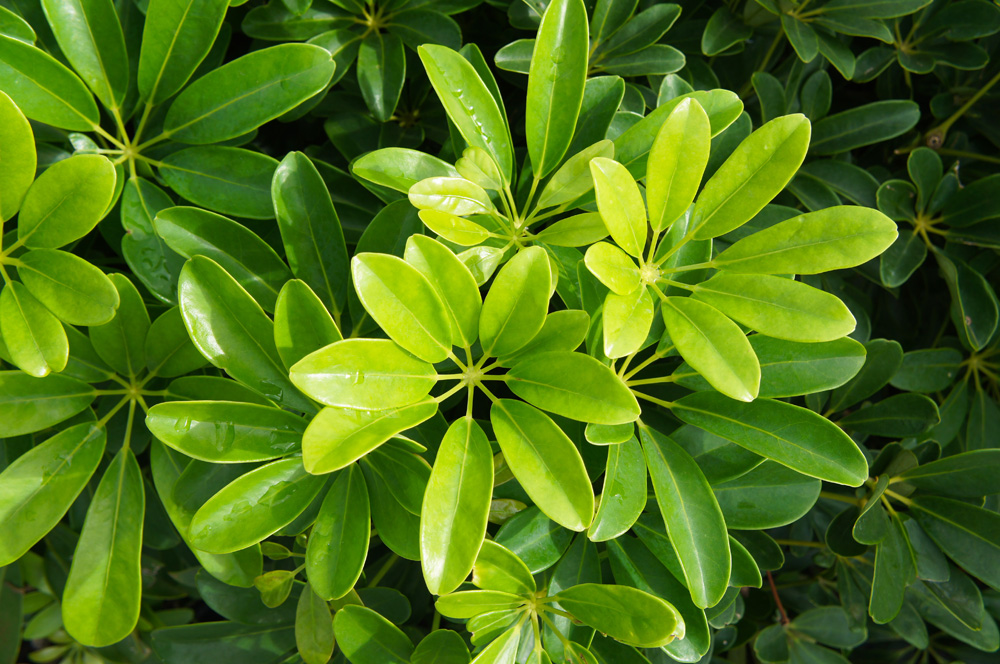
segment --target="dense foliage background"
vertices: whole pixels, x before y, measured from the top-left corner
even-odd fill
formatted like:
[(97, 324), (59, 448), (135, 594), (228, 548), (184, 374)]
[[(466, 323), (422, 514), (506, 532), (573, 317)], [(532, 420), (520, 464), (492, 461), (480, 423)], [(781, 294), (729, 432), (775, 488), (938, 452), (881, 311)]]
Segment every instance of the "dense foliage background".
[(1000, 4), (993, 0), (734, 0), (729, 2), (612, 0), (502, 0), (0, 0), (0, 359), (0, 662), (434, 663), (493, 662), (994, 662), (1000, 645), (1000, 304), (995, 293), (1000, 239)]

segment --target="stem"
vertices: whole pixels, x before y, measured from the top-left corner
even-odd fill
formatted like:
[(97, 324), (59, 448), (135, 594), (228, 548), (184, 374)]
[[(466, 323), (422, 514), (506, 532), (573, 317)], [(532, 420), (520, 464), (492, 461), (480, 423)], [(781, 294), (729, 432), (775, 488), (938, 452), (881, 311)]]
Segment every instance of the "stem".
[(645, 385), (675, 382), (678, 377), (671, 375), (670, 376), (656, 377), (655, 378), (639, 379), (630, 381), (626, 381), (626, 385), (629, 387)]
[(641, 393), (632, 390), (632, 392), (635, 397), (643, 399), (664, 407), (669, 408), (674, 408), (674, 403), (660, 399)]
[(995, 75), (946, 120), (934, 128), (928, 131), (925, 139), (928, 146), (934, 149), (938, 149), (943, 143), (950, 127), (959, 119), (995, 85), (1000, 81), (1000, 70)]
[(129, 410), (123, 444), (123, 449), (127, 450), (130, 446), (132, 432), (134, 420), (136, 401), (131, 399), (129, 402)]
[(440, 403), (444, 401), (456, 393), (463, 389), (466, 385), (460, 382), (452, 388), (443, 394), (433, 399), (437, 402)]
[(941, 155), (972, 159), (976, 159), (992, 163), (1000, 164), (1000, 157), (994, 157), (966, 151), (949, 149), (947, 148), (941, 148), (936, 151)]
[(95, 424), (99, 427), (104, 426), (125, 404), (130, 402), (130, 399), (124, 398)]
[(124, 151), (126, 144), (119, 140), (98, 125), (94, 125), (93, 131), (103, 137), (111, 143)]
[(826, 491), (820, 491), (820, 497), (860, 506), (864, 503), (862, 500), (857, 498), (846, 496), (837, 493)]
[(777, 591), (771, 572), (767, 570), (766, 574), (768, 582), (781, 617), (781, 625), (788, 625), (790, 621)]
[(632, 377), (644, 369), (657, 360), (662, 358), (667, 353), (675, 347), (671, 345), (662, 352), (657, 350), (649, 357), (623, 376), (623, 379), (627, 381)]
[(136, 131), (132, 141), (137, 143), (140, 141), (147, 122), (150, 116), (153, 106), (148, 100), (146, 103)]
[(884, 495), (888, 496), (902, 503), (908, 507), (912, 507), (913, 503), (910, 499), (892, 490), (887, 489), (884, 491)]

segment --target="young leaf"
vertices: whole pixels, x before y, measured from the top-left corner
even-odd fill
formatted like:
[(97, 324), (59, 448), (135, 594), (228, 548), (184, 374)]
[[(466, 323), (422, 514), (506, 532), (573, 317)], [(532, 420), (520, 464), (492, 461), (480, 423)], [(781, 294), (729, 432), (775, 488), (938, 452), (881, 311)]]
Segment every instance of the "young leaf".
[(646, 463), (638, 440), (633, 435), (623, 443), (611, 445), (608, 449), (608, 457), (605, 470), (603, 487), (595, 517), (587, 532), (587, 537), (594, 542), (611, 540), (628, 531), (636, 521), (646, 504), (647, 496), (645, 487)]
[(141, 593), (141, 556), (145, 499), (141, 471), (133, 453), (126, 447), (116, 455), (106, 470), (90, 505), (70, 567), (62, 602), (63, 622), (68, 633), (81, 643), (94, 647), (106, 646), (122, 640), (134, 629), (139, 617)]
[(715, 308), (691, 298), (668, 297), (663, 301), (662, 312), (669, 337), (683, 358), (702, 375), (716, 389), (730, 398), (748, 402), (756, 398), (760, 384), (760, 367), (748, 340), (740, 328)]
[(514, 353), (528, 344), (543, 327), (547, 313), (551, 282), (550, 265), (547, 253), (540, 247), (531, 247), (518, 253), (499, 271), (483, 303), (479, 321), (479, 336), (485, 353), (497, 357)]
[(611, 292), (606, 297), (602, 315), (603, 323), (604, 353), (608, 358), (614, 359), (624, 357), (639, 350), (649, 334), (654, 318), (654, 303), (648, 289), (642, 286), (626, 296)]
[(5, 158), (0, 165), (0, 188), (4, 193), (0, 203), (0, 220), (8, 220), (19, 210), (23, 198), (34, 179), (37, 161), (34, 138), (30, 124), (21, 111), (6, 93), (0, 92), (0, 144), (4, 145)]
[(695, 100), (688, 98), (675, 107), (660, 129), (650, 150), (646, 170), (647, 202), (649, 206), (649, 216), (653, 230), (657, 232), (665, 230), (685, 212), (694, 200), (708, 160), (711, 138), (711, 131), (708, 117), (704, 110)]
[(667, 602), (649, 593), (631, 587), (586, 583), (562, 590), (555, 597), (562, 607), (580, 621), (621, 642), (638, 647), (660, 647), (684, 635), (684, 622), (678, 611)]
[(475, 278), (465, 265), (447, 247), (433, 239), (423, 235), (412, 235), (407, 241), (403, 258), (426, 277), (438, 292), (450, 316), (453, 343), (470, 348), (477, 338), (482, 299)]
[(0, 293), (0, 326), (2, 330), (4, 344), (12, 362), (30, 376), (41, 377), (60, 372), (67, 366), (69, 350), (68, 341), (62, 323), (39, 302), (24, 285), (18, 282), (10, 282)]
[(632, 176), (623, 165), (613, 160), (598, 157), (590, 160), (590, 169), (593, 176), (598, 208), (611, 236), (624, 251), (632, 256), (639, 257), (645, 248), (647, 232), (646, 210), (638, 188)]
[(297, 604), (295, 622), (296, 645), (299, 654), (307, 664), (326, 664), (332, 656), (335, 638), (332, 614), (326, 602), (315, 593), (309, 584), (301, 593)]
[(421, 560), (425, 583), (432, 594), (440, 595), (452, 592), (467, 578), (477, 559), (485, 534), (491, 499), (493, 480), (493, 457), (486, 435), (472, 418), (462, 418), (452, 424), (442, 440), (426, 490), (420, 515), (420, 538)]
[(342, 339), (342, 335), (327, 309), (317, 296), (303, 280), (288, 280), (279, 293), (275, 308), (274, 333), (274, 340), (278, 353), (286, 367), (290, 368), (309, 354)]
[(6, 438), (43, 430), (59, 423), (79, 413), (88, 407), (97, 396), (96, 389), (80, 381), (65, 375), (51, 375), (44, 377), (33, 377), (21, 371), (0, 371), (0, 430)]
[(66, 323), (73, 325), (97, 325), (109, 322), (114, 317), (119, 304), (119, 295), (114, 284), (102, 271), (83, 259), (71, 253), (50, 249), (37, 249), (21, 255), (18, 273), (25, 287), (44, 305)]
[(472, 582), (479, 589), (494, 590), (526, 596), (536, 593), (537, 587), (535, 581), (524, 562), (510, 550), (492, 540), (484, 540), (475, 560)]
[(582, 0), (554, 0), (545, 10), (534, 47), (528, 81), (525, 126), (529, 153), (534, 176), (539, 179), (548, 175), (559, 165), (572, 140), (584, 94), (589, 54), (587, 14)]

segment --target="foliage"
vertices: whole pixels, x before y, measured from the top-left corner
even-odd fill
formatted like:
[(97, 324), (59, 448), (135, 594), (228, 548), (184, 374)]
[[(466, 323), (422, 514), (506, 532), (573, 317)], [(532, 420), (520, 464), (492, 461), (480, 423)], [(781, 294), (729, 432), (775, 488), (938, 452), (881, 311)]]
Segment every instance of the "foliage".
[(269, 0), (3, 0), (0, 20), (0, 356), (0, 661), (155, 664), (200, 661), (497, 664), (528, 663), (990, 661), (1000, 649), (1000, 366), (1000, 302), (995, 293), (1000, 214), (997, 101), (1000, 6), (989, 0), (737, 0), (721, 3), (554, 0)]

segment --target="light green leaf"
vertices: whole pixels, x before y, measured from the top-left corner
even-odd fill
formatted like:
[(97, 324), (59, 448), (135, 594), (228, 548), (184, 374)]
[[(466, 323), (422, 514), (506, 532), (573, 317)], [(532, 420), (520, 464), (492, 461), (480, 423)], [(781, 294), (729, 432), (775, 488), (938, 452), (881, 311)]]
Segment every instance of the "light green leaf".
[(372, 411), (330, 407), (325, 408), (312, 420), (303, 437), (303, 456), (302, 461), (309, 473), (320, 474), (340, 469), (355, 461), (396, 435), (432, 417), (437, 410), (437, 403), (433, 400), (424, 400), (411, 405), (393, 409)]
[(31, 376), (42, 377), (62, 371), (67, 365), (69, 353), (68, 339), (61, 322), (39, 302), (24, 285), (18, 282), (10, 282), (0, 293), (0, 327), (2, 331), (4, 344), (14, 364)]
[(354, 664), (408, 664), (414, 648), (410, 640), (400, 629), (371, 609), (362, 606), (348, 605), (336, 612), (334, 626), (337, 643), (346, 658)]
[(269, 463), (239, 477), (212, 496), (195, 514), (190, 523), (189, 536), (193, 547), (212, 553), (231, 553), (258, 543), (293, 521), (317, 497), (327, 480), (307, 473), (300, 458), (294, 457)]
[(436, 177), (460, 177), (459, 173), (454, 166), (432, 155), (406, 148), (392, 147), (370, 152), (357, 159), (351, 166), (352, 173), (366, 180), (406, 194), (415, 183), (426, 179)]
[(827, 481), (850, 486), (860, 486), (868, 476), (868, 465), (863, 454), (850, 437), (828, 420), (809, 410), (783, 402), (766, 399), (745, 403), (729, 399), (721, 394), (710, 392), (699, 392), (682, 398), (673, 403), (677, 416), (684, 421), (737, 444), (757, 454), (769, 458), (798, 472)]
[(494, 208), (488, 194), (478, 185), (461, 177), (432, 177), (418, 182), (411, 187), (408, 193), (411, 204), (421, 210), (433, 210), (459, 216), (488, 213)]
[(660, 129), (650, 150), (646, 170), (647, 202), (649, 206), (649, 215), (653, 231), (660, 232), (667, 228), (683, 215), (694, 200), (708, 161), (711, 139), (711, 131), (709, 119), (703, 108), (693, 99), (687, 98), (675, 107)]
[(516, 395), (540, 408), (575, 420), (600, 424), (626, 424), (634, 421), (640, 415), (640, 408), (628, 388), (612, 370), (594, 358), (582, 353), (562, 351), (551, 351), (531, 355), (514, 365), (507, 375), (507, 385)]
[(551, 280), (550, 263), (545, 250), (540, 247), (531, 247), (517, 253), (498, 273), (484, 301), (479, 320), (479, 334), (484, 353), (497, 357), (511, 354), (525, 347), (542, 329), (547, 314)]
[(19, 257), (18, 274), (26, 288), (44, 305), (66, 323), (73, 325), (96, 325), (108, 322), (114, 317), (119, 303), (119, 295), (114, 285), (102, 271), (76, 255), (54, 249), (36, 249)]
[(649, 593), (627, 586), (586, 583), (574, 586), (559, 592), (555, 597), (562, 607), (580, 621), (621, 642), (638, 647), (659, 647), (684, 636), (684, 622), (678, 611), (669, 603)]
[(436, 383), (436, 372), (433, 366), (409, 354), (392, 341), (377, 339), (348, 339), (334, 343), (308, 355), (291, 368), (290, 377), (293, 383), (306, 394), (326, 405), (369, 410), (379, 410), (412, 404), (424, 398)]
[(0, 164), (0, 191), (4, 192), (0, 200), (0, 220), (7, 220), (17, 213), (23, 199), (34, 178), (37, 161), (33, 131), (26, 117), (6, 93), (0, 92), (0, 142), (4, 147), (4, 157)]
[(536, 236), (537, 241), (554, 246), (579, 247), (590, 245), (598, 242), (608, 236), (608, 231), (600, 213), (582, 213), (556, 222), (539, 232)]
[(740, 328), (715, 308), (691, 298), (668, 297), (664, 301), (661, 309), (669, 338), (683, 358), (694, 368), (716, 389), (726, 396), (746, 402), (752, 401), (758, 395), (761, 375), (759, 363), (748, 340)]
[(743, 141), (713, 175), (705, 185), (695, 204), (691, 225), (694, 239), (708, 239), (722, 235), (741, 226), (752, 218), (782, 190), (801, 165), (809, 146), (810, 122), (802, 114), (796, 114), (777, 118), (765, 124)]
[(425, 361), (435, 363), (444, 360), (450, 352), (452, 343), (451, 326), (448, 311), (428, 279), (415, 268), (398, 257), (384, 254), (360, 253), (351, 262), (355, 288), (362, 304), (389, 337), (405, 349)]
[(89, 423), (82, 423), (68, 428), (44, 441), (13, 461), (0, 475), (0, 527), (6, 535), (0, 543), (0, 564), (7, 565), (15, 562), (52, 529), (56, 526), (85, 487), (99, 464), (105, 447), (105, 431)]
[(51, 375), (44, 377), (34, 377), (20, 371), (0, 371), (0, 435), (6, 438), (43, 430), (67, 419), (86, 409), (97, 396), (95, 389), (87, 384), (64, 375)]
[(534, 176), (539, 179), (548, 175), (559, 165), (571, 142), (581, 108), (587, 73), (589, 52), (587, 14), (584, 4), (581, 0), (555, 0), (548, 5), (542, 19), (534, 46), (528, 80), (525, 127), (529, 152)]
[(404, 253), (404, 259), (426, 277), (439, 294), (444, 305), (448, 311), (452, 329), (453, 343), (469, 348), (474, 343), (478, 335), (479, 320), (482, 307), (482, 298), (475, 278), (466, 266), (447, 247), (433, 239), (422, 235), (412, 235), (407, 241)]
[(197, 205), (224, 214), (255, 219), (269, 219), (274, 217), (275, 213), (271, 198), (271, 183), (278, 164), (273, 158), (255, 151), (225, 146), (190, 147), (163, 157), (160, 173), (166, 183), (181, 196)]
[(358, 465), (351, 465), (338, 474), (324, 500), (309, 536), (306, 551), (306, 569), (309, 581), (316, 593), (326, 600), (338, 599), (346, 595), (356, 584), (362, 572), (368, 551), (371, 525), (369, 496), (363, 473)]
[(491, 410), (491, 421), (506, 462), (533, 501), (550, 518), (567, 528), (578, 531), (585, 530), (591, 523), (594, 513), (594, 498), (588, 475), (580, 454), (570, 439), (548, 416), (523, 402), (502, 399), (495, 402)]
[(514, 553), (502, 545), (490, 540), (484, 540), (477, 556), (473, 570), (472, 584), (479, 588), (486, 590), (494, 590), (528, 596), (536, 592), (537, 588), (535, 581), (524, 562)]
[(229, 5), (225, 0), (150, 0), (147, 8), (138, 67), (138, 89), (151, 105), (157, 105), (169, 98), (181, 89), (208, 54), (218, 34)]
[(0, 35), (0, 87), (14, 102), (28, 118), (66, 130), (90, 131), (99, 125), (100, 117), (94, 98), (81, 80), (69, 69), (60, 62), (40, 49), (5, 35)]
[(855, 329), (856, 321), (848, 308), (836, 296), (798, 281), (770, 275), (748, 275), (720, 273), (695, 287), (693, 297), (708, 304), (735, 320), (768, 336), (797, 342), (826, 342), (844, 337)]
[(421, 209), (418, 214), (420, 219), (428, 229), (448, 241), (461, 246), (475, 246), (487, 240), (491, 235), (489, 230), (478, 223), (456, 215), (450, 212), (433, 209)]
[(341, 340), (342, 336), (330, 314), (317, 296), (303, 280), (289, 280), (279, 292), (275, 310), (274, 339), (277, 350), (285, 366), (290, 368), (296, 363), (314, 351)]
[(299, 448), (306, 423), (303, 419), (279, 408), (227, 401), (172, 401), (154, 405), (148, 412), (145, 422), (151, 433), (166, 445), (191, 457), (214, 463), (241, 463), (272, 460), (292, 453)]
[(424, 496), (420, 517), (420, 538), (421, 560), (425, 583), (432, 594), (439, 595), (453, 592), (465, 581), (477, 560), (486, 530), (492, 494), (493, 480), (493, 458), (489, 443), (480, 426), (472, 418), (463, 418), (453, 422), (441, 442)]
[(626, 356), (639, 350), (649, 334), (654, 315), (654, 304), (647, 288), (641, 287), (626, 296), (611, 292), (606, 296), (602, 316), (603, 322), (604, 354), (609, 358), (614, 359)]
[(857, 266), (879, 255), (893, 243), (897, 236), (897, 225), (877, 210), (856, 206), (836, 206), (793, 217), (739, 240), (714, 258), (711, 265), (728, 272), (750, 274), (814, 274)]
[(640, 426), (642, 446), (659, 507), (672, 545), (677, 554), (686, 582), (696, 606), (706, 608), (718, 603), (726, 591), (731, 573), (731, 561), (725, 520), (710, 486), (694, 459), (673, 440), (645, 426)]
[(95, 647), (110, 645), (124, 639), (135, 627), (139, 617), (142, 588), (141, 557), (145, 497), (141, 471), (133, 453), (125, 447), (114, 458), (107, 468), (90, 504), (71, 564), (62, 601), (63, 622), (68, 633), (80, 643)]
[(607, 242), (599, 242), (589, 247), (585, 255), (585, 265), (603, 284), (619, 295), (627, 295), (640, 288), (642, 281), (640, 270), (631, 257), (614, 245)]
[(77, 155), (53, 164), (32, 184), (24, 198), (18, 218), (18, 239), (30, 248), (57, 248), (81, 238), (91, 231), (104, 216), (112, 199), (116, 180), (115, 169), (108, 159), (100, 155)]
[(334, 67), (330, 51), (314, 45), (288, 43), (257, 50), (213, 70), (188, 86), (172, 103), (164, 121), (164, 133), (175, 141), (192, 144), (208, 144), (240, 136), (285, 113), (324, 89), (333, 75)]
[(636, 257), (641, 255), (646, 243), (647, 231), (646, 211), (641, 194), (632, 176), (624, 166), (614, 160), (598, 157), (590, 160), (590, 169), (593, 177), (598, 209), (613, 239), (626, 253)]
[(333, 617), (326, 602), (313, 591), (311, 584), (307, 584), (301, 594), (297, 604), (295, 622), (295, 628), (297, 651), (306, 664), (325, 664), (331, 659), (335, 643)]

